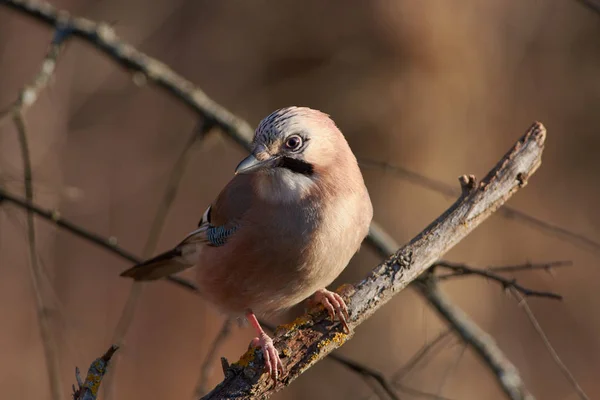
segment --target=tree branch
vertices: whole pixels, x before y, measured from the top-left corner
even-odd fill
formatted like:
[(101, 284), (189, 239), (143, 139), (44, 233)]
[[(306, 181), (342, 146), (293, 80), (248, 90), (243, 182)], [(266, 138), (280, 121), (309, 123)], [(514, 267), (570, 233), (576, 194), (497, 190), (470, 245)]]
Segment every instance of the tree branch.
[[(452, 206), (422, 232), (372, 271), (367, 278), (355, 285), (347, 285), (340, 291), (346, 296), (351, 315), (348, 324), (353, 329), (362, 323), (423, 272), (436, 260), (461, 240), (502, 205), (513, 194), (527, 183), (528, 178), (539, 168), (546, 135), (545, 127), (536, 122), (478, 185), (473, 177), (461, 176), (462, 194)], [(265, 398), (288, 385), (303, 372), (351, 337), (343, 333), (337, 323), (333, 323), (326, 318), (325, 313), (304, 315), (290, 325), (279, 327), (274, 339), (275, 345), (283, 355), (282, 361), (287, 372), (275, 384), (271, 384), (268, 375), (263, 373), (263, 362), (261, 353), (254, 349), (249, 350), (239, 361), (229, 367), (225, 380), (203, 399), (236, 398), (240, 399)], [(511, 395), (513, 399), (532, 398), (524, 395), (525, 389), (519, 384), (521, 396)], [(510, 375), (512, 384), (519, 375), (515, 373)], [(505, 374), (504, 370), (496, 368), (497, 374)]]
[[(0, 124), (11, 117), (16, 127), (23, 166), (23, 177), (26, 201), (29, 203), (33, 202), (34, 195), (33, 186), (33, 173), (27, 131), (24, 116), (25, 111), (37, 100), (39, 92), (47, 86), (54, 72), (57, 60), (68, 33), (61, 24), (62, 19), (58, 19), (56, 30), (48, 51), (42, 63), (40, 70), (30, 84), (24, 87), (15, 101), (4, 111), (0, 113)], [(59, 356), (57, 342), (51, 327), (50, 313), (43, 295), (42, 282), (44, 273), (38, 259), (37, 250), (37, 243), (34, 214), (28, 210), (27, 215), (28, 262), (31, 278), (32, 288), (35, 300), (39, 331), (44, 351), (46, 366), (52, 399), (59, 400), (64, 397), (61, 385)]]
[[(59, 400), (63, 398), (63, 391), (61, 385), (59, 354), (56, 339), (51, 327), (50, 313), (43, 295), (42, 288), (43, 272), (37, 256), (37, 244), (34, 215), (30, 212), (27, 213), (28, 262), (31, 276), (32, 289), (35, 298), (36, 310), (36, 314), (38, 321), (38, 327), (44, 351), (51, 395), (53, 400)], [(25, 188), (26, 197), (29, 202), (33, 201), (32, 171), (28, 141), (25, 123), (23, 116), (20, 110), (16, 110), (13, 116), (14, 122), (17, 128), (21, 150), (23, 163)]]
[[(505, 278), (491, 271), (475, 268), (462, 263), (455, 263), (447, 261), (438, 261), (432, 265), (432, 268), (437, 267), (447, 268), (453, 271), (452, 273), (441, 275), (436, 275), (435, 278), (438, 281), (447, 280), (447, 279), (471, 275), (480, 276), (497, 282), (502, 285), (504, 289), (514, 289), (526, 296), (531, 297), (541, 297), (558, 300), (562, 300), (562, 296), (553, 292), (539, 291), (527, 288), (517, 283), (516, 279), (511, 279)], [(535, 265), (539, 267), (543, 266), (550, 269), (549, 264), (544, 265)]]

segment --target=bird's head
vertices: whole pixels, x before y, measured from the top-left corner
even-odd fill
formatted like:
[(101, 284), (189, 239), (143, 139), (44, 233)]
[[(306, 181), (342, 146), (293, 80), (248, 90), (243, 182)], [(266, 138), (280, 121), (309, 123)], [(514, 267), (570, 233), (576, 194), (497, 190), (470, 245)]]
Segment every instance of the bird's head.
[(347, 163), (356, 165), (356, 161), (344, 137), (327, 114), (306, 107), (289, 107), (275, 111), (261, 121), (255, 133), (251, 154), (239, 163), (235, 171), (236, 174), (255, 174), (258, 193), (263, 198), (277, 202), (287, 202), (303, 198), (310, 193), (323, 177), (339, 172), (342, 177)]

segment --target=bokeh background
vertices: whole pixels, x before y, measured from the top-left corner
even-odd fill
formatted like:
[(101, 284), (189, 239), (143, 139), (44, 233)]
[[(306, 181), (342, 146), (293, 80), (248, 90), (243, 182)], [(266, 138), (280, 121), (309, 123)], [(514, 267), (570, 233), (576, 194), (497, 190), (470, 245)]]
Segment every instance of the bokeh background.
[[(452, 185), (462, 173), (484, 174), (535, 119), (543, 122), (549, 130), (542, 168), (508, 204), (532, 215), (600, 241), (600, 133), (600, 15), (575, 0), (280, 1), (116, 0), (55, 0), (52, 4), (78, 15), (112, 23), (119, 35), (196, 83), (211, 97), (254, 125), (274, 109), (289, 105), (305, 105), (325, 111), (335, 119), (357, 156), (403, 166)], [(135, 85), (130, 75), (86, 43), (74, 39), (65, 49), (52, 84), (26, 116), (31, 143), (36, 201), (96, 233), (117, 238), (120, 246), (141, 255), (171, 170), (197, 122), (196, 115), (156, 87)], [(494, 216), (448, 254), (446, 258), (482, 266), (569, 259), (575, 266), (550, 273), (530, 272), (519, 275), (520, 283), (565, 295), (563, 302), (531, 298), (530, 305), (559, 354), (591, 398), (600, 398), (600, 276), (599, 255), (509, 219)], [(62, 383), (68, 396), (76, 365), (84, 369), (109, 346), (132, 283), (117, 276), (128, 263), (40, 220), (38, 254), (45, 271), (43, 293), (59, 343)], [(196, 296), (165, 282), (145, 285), (118, 364), (111, 399), (191, 399), (203, 359), (224, 318)], [(6, 204), (0, 210), (0, 392), (5, 399), (50, 398), (27, 258), (24, 212)], [(497, 285), (475, 277), (444, 283), (445, 292), (495, 338), (538, 399), (576, 400), (576, 393), (554, 363), (520, 306)], [(390, 376), (445, 327), (414, 290), (405, 290), (359, 329), (339, 352)], [(243, 151), (222, 134), (212, 134), (194, 147), (156, 251), (170, 247), (195, 226), (203, 211), (229, 178)], [(375, 217), (401, 244), (416, 234), (453, 202), (447, 197), (407, 182), (380, 168), (363, 169), (375, 208)], [(402, 384), (453, 399), (504, 399), (488, 369), (464, 345), (452, 340), (437, 355), (405, 378)], [(50, 29), (0, 5), (0, 109), (9, 104), (36, 73), (52, 34)], [(373, 390), (349, 371), (325, 359), (274, 398), (367, 399)], [(23, 193), (21, 161), (15, 127), (9, 122), (0, 126), (0, 184), (15, 193)], [(365, 246), (337, 282), (356, 282), (374, 266), (378, 258)], [(250, 327), (235, 328), (219, 354), (236, 361), (254, 335)], [(222, 380), (220, 368), (214, 368), (209, 387)], [(404, 399), (420, 398), (405, 392)]]

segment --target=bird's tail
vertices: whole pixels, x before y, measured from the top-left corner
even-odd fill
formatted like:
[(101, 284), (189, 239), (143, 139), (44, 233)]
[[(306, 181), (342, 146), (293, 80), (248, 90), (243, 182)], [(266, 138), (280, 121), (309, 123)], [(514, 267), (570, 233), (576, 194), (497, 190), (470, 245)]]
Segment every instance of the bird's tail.
[(137, 281), (147, 281), (160, 279), (179, 272), (191, 267), (195, 264), (189, 257), (184, 256), (184, 246), (178, 246), (173, 249), (158, 255), (155, 257), (134, 266), (121, 273), (120, 276), (132, 278)]

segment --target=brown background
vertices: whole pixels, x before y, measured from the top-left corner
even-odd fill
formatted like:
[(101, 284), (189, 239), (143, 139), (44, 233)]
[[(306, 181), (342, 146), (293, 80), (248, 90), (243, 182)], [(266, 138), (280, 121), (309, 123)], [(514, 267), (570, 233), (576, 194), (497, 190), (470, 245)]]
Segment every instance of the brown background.
[[(358, 156), (399, 164), (453, 185), (462, 173), (484, 174), (533, 120), (543, 121), (549, 131), (543, 166), (527, 186), (509, 204), (530, 214), (600, 240), (599, 186), (600, 151), (600, 17), (575, 0), (351, 1), (316, 1), (56, 0), (54, 5), (93, 19), (111, 22), (123, 38), (163, 61), (204, 89), (210, 96), (254, 125), (272, 110), (287, 105), (307, 105), (332, 114)], [(68, 45), (51, 86), (28, 113), (37, 203), (60, 209), (63, 215), (102, 235), (117, 237), (120, 245), (140, 255), (171, 167), (197, 121), (190, 111), (153, 86), (135, 87), (130, 76), (88, 45), (75, 40)], [(551, 341), (591, 398), (600, 397), (599, 256), (516, 222), (495, 216), (456, 247), (447, 258), (483, 266), (563, 259), (574, 260), (575, 266), (555, 273), (524, 273), (520, 277), (523, 284), (564, 294), (564, 302), (536, 299), (529, 301)], [(75, 364), (84, 369), (108, 347), (131, 284), (117, 275), (129, 264), (41, 221), (39, 255), (47, 273), (43, 292), (52, 306), (53, 332), (59, 336), (64, 389), (70, 388)], [(190, 398), (207, 348), (223, 318), (194, 296), (165, 282), (146, 286), (118, 366), (115, 399)], [(27, 265), (23, 212), (5, 205), (0, 214), (0, 391), (2, 398), (50, 398)], [(575, 400), (576, 395), (548, 354), (523, 312), (498, 286), (475, 277), (444, 284), (444, 288), (483, 328), (492, 333), (538, 399)], [(444, 326), (413, 290), (407, 290), (357, 330), (356, 337), (339, 351), (390, 375)], [(192, 229), (208, 204), (230, 177), (243, 152), (224, 136), (213, 135), (194, 151), (158, 247), (163, 251)], [(401, 242), (407, 241), (448, 206), (451, 200), (374, 168), (363, 170), (374, 204), (376, 218)], [(37, 71), (52, 31), (0, 6), (0, 109), (11, 102)], [(446, 396), (453, 399), (503, 399), (489, 371), (467, 350), (459, 360), (463, 345), (455, 343), (406, 379), (406, 385)], [(331, 362), (322, 361), (276, 398), (281, 399), (366, 399), (372, 390), (360, 379)], [(14, 192), (23, 193), (21, 165), (14, 126), (5, 123), (0, 129), (0, 183)], [(377, 261), (365, 248), (342, 275), (338, 282), (359, 280)], [(252, 337), (251, 327), (237, 328), (220, 353), (235, 361)], [(216, 369), (210, 385), (222, 379)]]

